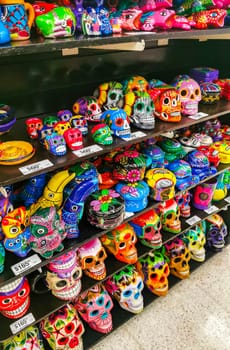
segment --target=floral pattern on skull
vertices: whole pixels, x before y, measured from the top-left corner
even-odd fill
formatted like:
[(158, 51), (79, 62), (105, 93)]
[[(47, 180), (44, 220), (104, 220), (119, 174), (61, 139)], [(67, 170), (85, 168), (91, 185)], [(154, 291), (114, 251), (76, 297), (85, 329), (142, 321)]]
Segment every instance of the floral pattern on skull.
[(170, 273), (177, 277), (181, 279), (185, 279), (189, 277), (190, 273), (190, 268), (189, 263), (191, 256), (191, 255), (185, 243), (182, 239), (178, 238), (175, 238), (174, 240), (170, 242), (165, 244), (166, 251), (166, 255), (169, 257), (170, 261), (169, 263)]

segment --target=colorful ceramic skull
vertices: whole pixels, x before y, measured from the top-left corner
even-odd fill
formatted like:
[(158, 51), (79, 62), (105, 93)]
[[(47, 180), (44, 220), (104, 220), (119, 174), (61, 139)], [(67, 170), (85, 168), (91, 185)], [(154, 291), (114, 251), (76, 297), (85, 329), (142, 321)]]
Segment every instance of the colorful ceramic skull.
[(142, 291), (144, 286), (141, 275), (136, 269), (134, 265), (129, 265), (117, 273), (113, 274), (113, 276), (106, 280), (105, 285), (106, 288), (109, 292), (118, 302), (121, 307), (125, 310), (135, 314), (141, 312), (144, 306), (143, 301)]
[(153, 129), (155, 125), (154, 110), (154, 105), (152, 100), (150, 96), (147, 92), (143, 91), (133, 91), (135, 92), (130, 92), (125, 95), (125, 102), (124, 109), (127, 114), (129, 118), (131, 123), (135, 126), (142, 129)]
[(153, 209), (152, 209), (139, 216), (138, 217), (130, 221), (130, 225), (134, 228), (136, 234), (142, 244), (152, 248), (157, 249), (161, 247), (162, 243), (162, 236), (160, 232), (162, 225), (159, 217)]
[(147, 184), (148, 184), (151, 189), (151, 196), (152, 196), (154, 200), (160, 201), (164, 201), (170, 199), (174, 197), (175, 190), (176, 178), (174, 174), (168, 170), (163, 168), (156, 168), (154, 169), (147, 170), (147, 171), (145, 175)]
[(26, 120), (26, 126), (28, 135), (33, 139), (37, 139), (38, 137), (38, 130), (40, 130), (43, 126), (43, 124), (42, 119), (35, 117), (31, 117)]
[(175, 196), (175, 199), (179, 207), (180, 212), (180, 216), (183, 217), (190, 217), (191, 208), (190, 205), (191, 195), (188, 190), (186, 190), (181, 192)]
[(84, 244), (79, 247), (78, 251), (78, 255), (80, 259), (80, 262), (82, 269), (86, 275), (96, 280), (101, 280), (105, 278), (106, 276), (106, 267), (104, 261), (105, 260), (107, 256), (106, 252), (99, 239), (95, 238)]
[(64, 109), (66, 110), (61, 110), (57, 112), (57, 116), (59, 119), (60, 120), (65, 122), (70, 121), (70, 120), (72, 116), (72, 112), (69, 110)]
[(97, 89), (95, 90), (93, 95), (98, 98), (98, 104), (105, 109), (121, 108), (123, 104), (123, 88), (122, 84), (116, 81), (112, 81), (104, 83), (103, 83), (99, 85)]
[(17, 279), (10, 283), (9, 283), (2, 287), (0, 287), (0, 313), (4, 316), (8, 318), (15, 319), (20, 318), (26, 313), (29, 308), (30, 304), (30, 297), (29, 295), (30, 291), (30, 287), (28, 281), (26, 277), (22, 277)]
[(82, 133), (79, 129), (75, 128), (70, 128), (65, 131), (63, 135), (66, 143), (68, 147), (72, 150), (77, 150), (82, 148), (83, 146), (83, 140)]
[(189, 250), (191, 255), (191, 259), (199, 262), (203, 262), (205, 259), (205, 251), (204, 246), (206, 242), (206, 240), (202, 225), (200, 223), (193, 228), (192, 228), (183, 235), (183, 238), (187, 244), (187, 246)]
[(115, 109), (110, 109), (102, 113), (101, 117), (101, 121), (109, 126), (111, 130), (113, 135), (122, 138), (127, 139), (131, 138), (130, 137), (131, 132), (128, 118), (126, 113), (123, 109), (113, 108)]
[(40, 327), (43, 337), (48, 341), (49, 345), (52, 350), (83, 350), (83, 345), (82, 336), (84, 332), (84, 328), (83, 324), (79, 318), (75, 308), (70, 304), (68, 304), (63, 307), (57, 311), (53, 313), (46, 318), (40, 322)]
[(77, 114), (79, 115), (74, 115), (70, 120), (71, 127), (78, 129), (81, 131), (83, 136), (88, 134), (88, 125), (87, 121), (84, 116)]
[(132, 226), (127, 223), (124, 223), (113, 230), (107, 233), (101, 237), (101, 241), (106, 248), (107, 248), (109, 252), (113, 254), (117, 260), (131, 264), (134, 264), (137, 260), (137, 250), (135, 246), (137, 239), (135, 232)]
[(165, 296), (168, 292), (168, 277), (170, 272), (166, 257), (159, 251), (150, 252), (150, 253), (139, 259), (136, 265), (138, 270), (141, 275), (143, 279), (144, 283), (151, 292), (159, 296)]
[(179, 93), (181, 101), (182, 114), (185, 115), (195, 115), (198, 111), (198, 105), (201, 100), (201, 91), (198, 83), (187, 75), (179, 75), (174, 78), (172, 85), (176, 88)]
[(82, 97), (77, 100), (74, 104), (73, 106), (73, 110), (76, 114), (80, 114), (84, 116), (86, 119), (87, 120), (92, 122), (96, 122), (100, 121), (101, 116), (102, 112), (100, 107), (97, 101), (96, 97), (92, 96), (85, 96), (87, 97)]
[(80, 314), (84, 321), (85, 320), (92, 329), (101, 333), (107, 333), (111, 331), (113, 327), (112, 320), (112, 316), (110, 312), (113, 307), (113, 303), (111, 298), (105, 288), (102, 284), (97, 284), (97, 285), (85, 292), (81, 294), (76, 303), (75, 306), (77, 310)]
[(189, 277), (190, 273), (190, 268), (189, 264), (190, 258), (190, 253), (183, 240), (179, 238), (175, 238), (174, 240), (169, 242), (165, 244), (166, 251), (166, 255), (169, 257), (170, 261), (169, 263), (170, 273), (181, 279), (185, 279)]
[(122, 82), (124, 94), (131, 92), (138, 91), (142, 91), (147, 92), (148, 90), (148, 81), (142, 76), (131, 76)]
[(180, 212), (179, 207), (177, 203), (174, 199), (170, 199), (166, 201), (159, 204), (158, 208), (163, 230), (174, 233), (179, 233), (181, 230), (181, 223), (179, 218), (180, 214)]
[(102, 123), (94, 126), (91, 131), (93, 140), (97, 143), (99, 144), (106, 145), (112, 144), (113, 140), (111, 133), (111, 131), (108, 125)]
[(4, 342), (3, 346), (3, 350), (19, 350), (23, 349), (28, 350), (26, 349), (35, 350), (45, 350), (41, 336), (41, 335), (37, 326), (29, 326), (27, 328), (8, 340)]
[(47, 150), (51, 153), (56, 156), (61, 156), (66, 154), (67, 153), (67, 149), (65, 140), (63, 136), (56, 133), (53, 133), (50, 135), (45, 136), (44, 141), (44, 145)]
[(46, 116), (43, 121), (44, 125), (52, 128), (60, 121), (58, 117), (56, 116)]
[(153, 88), (153, 89), (149, 91), (149, 93), (151, 97), (154, 102), (155, 108), (155, 116), (161, 120), (168, 122), (179, 122), (181, 119), (181, 104), (179, 95), (175, 88), (169, 87), (168, 85), (158, 88)]
[(71, 128), (70, 122), (68, 121), (58, 121), (53, 128), (56, 133), (60, 135), (63, 135), (65, 131)]
[(211, 214), (205, 221), (206, 244), (207, 247), (212, 250), (216, 252), (220, 252), (223, 248), (225, 244), (225, 237), (226, 237), (228, 233), (228, 229), (222, 217), (218, 214)]

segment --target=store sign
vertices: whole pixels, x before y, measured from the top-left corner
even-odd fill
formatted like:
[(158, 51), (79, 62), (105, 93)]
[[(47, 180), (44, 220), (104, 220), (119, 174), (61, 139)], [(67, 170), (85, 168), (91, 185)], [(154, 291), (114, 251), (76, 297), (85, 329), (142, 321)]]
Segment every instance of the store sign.
[(131, 133), (129, 138), (122, 138), (123, 140), (128, 141), (134, 140), (145, 136), (147, 135), (143, 132), (141, 131), (137, 131), (132, 133)]
[(203, 112), (198, 112), (198, 113), (194, 115), (188, 116), (188, 118), (196, 120), (199, 120), (200, 119), (208, 116), (208, 114)]
[(19, 170), (23, 175), (27, 175), (47, 168), (53, 166), (53, 164), (50, 160), (46, 159), (42, 161), (41, 161), (25, 166), (19, 168)]
[(188, 225), (193, 225), (202, 220), (201, 219), (201, 218), (195, 215), (194, 216), (190, 218), (187, 220), (186, 219), (186, 223), (190, 224)]
[(32, 313), (30, 313), (28, 314), (11, 324), (10, 327), (12, 334), (15, 334), (19, 332), (25, 328), (29, 326), (34, 322), (35, 322), (35, 319)]
[(11, 270), (12, 270), (15, 276), (16, 276), (24, 272), (41, 263), (41, 261), (40, 257), (36, 254), (35, 254), (30, 257), (27, 258), (16, 264), (11, 266)]
[(92, 145), (72, 152), (78, 157), (83, 157), (89, 155), (90, 155), (99, 151), (103, 150), (103, 148), (97, 145)]

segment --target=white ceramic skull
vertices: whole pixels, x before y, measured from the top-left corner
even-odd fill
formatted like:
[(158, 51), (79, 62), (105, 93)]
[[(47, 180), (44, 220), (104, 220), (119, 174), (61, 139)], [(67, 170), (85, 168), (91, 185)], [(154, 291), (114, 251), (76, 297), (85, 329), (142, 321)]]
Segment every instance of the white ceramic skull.
[(189, 217), (190, 215), (191, 209), (190, 205), (191, 195), (188, 190), (186, 190), (181, 192), (175, 196), (175, 199), (179, 207), (180, 211), (180, 216), (183, 217)]
[(123, 109), (113, 108), (115, 109), (110, 109), (102, 113), (101, 117), (101, 121), (108, 125), (110, 128), (113, 134), (114, 135), (121, 138), (130, 138), (130, 134), (131, 132), (128, 118), (126, 113)]
[(174, 199), (170, 199), (166, 201), (161, 203), (160, 204), (158, 208), (159, 210), (159, 215), (161, 219), (162, 225), (163, 230), (174, 233), (179, 233), (181, 230), (181, 223), (179, 218), (180, 214), (180, 210), (178, 205), (176, 201)]
[(116, 81), (109, 81), (111, 82), (106, 82), (99, 85), (99, 87), (95, 90), (93, 95), (97, 97), (99, 105), (105, 109), (105, 110), (118, 107), (122, 107), (123, 103), (123, 88), (122, 84)]
[(174, 78), (172, 84), (178, 91), (180, 95), (182, 112), (183, 115), (195, 115), (198, 111), (198, 105), (201, 100), (201, 92), (199, 84), (193, 79), (191, 78), (187, 75), (179, 75)]
[(144, 287), (142, 278), (140, 274), (133, 265), (128, 265), (122, 270), (114, 274), (113, 276), (106, 280), (105, 284), (106, 288), (115, 298), (118, 302), (121, 307), (127, 311), (134, 313), (138, 313), (142, 311), (144, 306), (143, 303), (143, 297), (141, 293)]
[(188, 248), (191, 254), (191, 259), (192, 259), (199, 262), (203, 262), (205, 259), (205, 251), (204, 246), (206, 242), (205, 235), (203, 231), (203, 227), (200, 223), (193, 228), (188, 231), (184, 234), (184, 238), (186, 239)]
[(106, 252), (99, 239), (97, 238), (96, 238), (84, 244), (78, 249), (78, 254), (80, 258), (80, 263), (83, 270), (86, 275), (92, 278), (97, 280), (101, 280), (105, 278), (106, 276), (106, 268), (104, 262), (107, 256)]

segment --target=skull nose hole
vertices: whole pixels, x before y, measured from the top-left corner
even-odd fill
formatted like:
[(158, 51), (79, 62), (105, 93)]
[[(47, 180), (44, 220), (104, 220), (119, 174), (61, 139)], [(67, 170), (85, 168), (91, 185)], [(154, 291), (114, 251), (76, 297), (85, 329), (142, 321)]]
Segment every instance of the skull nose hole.
[(165, 282), (165, 277), (163, 275), (160, 279), (160, 282), (163, 283)]
[(100, 265), (100, 261), (96, 261), (95, 265)]
[(191, 94), (190, 97), (190, 99), (193, 99), (191, 100), (195, 99), (195, 95), (193, 94)]
[(138, 292), (134, 295), (134, 299), (138, 299), (140, 295), (140, 293)]
[(108, 312), (104, 312), (101, 316), (101, 319), (104, 320), (108, 317)]
[(182, 262), (182, 267), (184, 267), (188, 264), (187, 263), (184, 259)]

